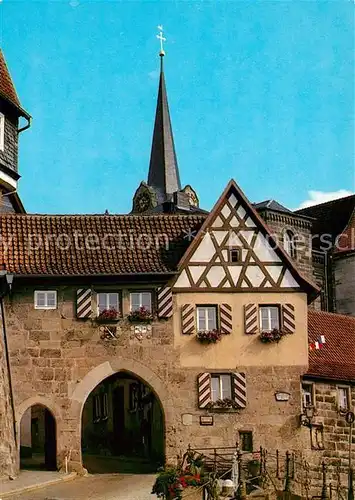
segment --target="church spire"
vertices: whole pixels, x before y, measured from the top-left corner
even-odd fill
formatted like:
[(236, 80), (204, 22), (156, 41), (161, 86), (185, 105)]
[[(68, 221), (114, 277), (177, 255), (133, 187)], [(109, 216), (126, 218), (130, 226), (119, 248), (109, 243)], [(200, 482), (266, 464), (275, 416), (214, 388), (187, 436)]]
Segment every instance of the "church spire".
[(162, 34), (162, 27), (159, 25), (160, 32), (157, 36), (160, 40), (161, 44), (160, 57), (160, 77), (154, 128), (148, 178), (148, 185), (152, 187), (156, 192), (159, 204), (171, 198), (173, 193), (181, 190), (181, 185), (171, 123), (167, 95), (164, 72), (164, 66), (163, 61), (165, 53), (163, 49), (163, 42), (165, 39)]

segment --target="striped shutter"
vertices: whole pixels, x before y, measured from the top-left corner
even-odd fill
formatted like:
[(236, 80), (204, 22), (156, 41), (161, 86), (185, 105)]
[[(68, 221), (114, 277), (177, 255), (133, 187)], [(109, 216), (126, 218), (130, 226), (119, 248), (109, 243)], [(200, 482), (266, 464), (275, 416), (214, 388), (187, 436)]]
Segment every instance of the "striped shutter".
[(162, 287), (158, 289), (158, 317), (161, 318), (169, 318), (172, 316), (173, 310), (173, 301), (172, 292), (170, 287)]
[(245, 373), (239, 372), (241, 373), (232, 373), (232, 383), (233, 399), (237, 404), (239, 408), (245, 408), (247, 400), (246, 387), (246, 377)]
[(206, 372), (207, 373), (201, 373), (198, 377), (198, 407), (201, 408), (206, 408), (207, 406), (211, 401), (211, 377), (210, 373)]
[(91, 304), (92, 296), (92, 290), (90, 289), (78, 289), (77, 292), (76, 301), (77, 309), (76, 307), (77, 313), (77, 318), (82, 319), (86, 319), (90, 318), (92, 310)]
[(245, 304), (244, 309), (245, 332), (247, 334), (256, 334), (258, 331), (258, 308), (257, 304)]
[(228, 304), (221, 304), (219, 309), (220, 315), (220, 330), (222, 334), (231, 334), (232, 332), (232, 307)]
[(184, 306), (183, 304), (181, 311), (182, 333), (185, 334), (190, 335), (194, 333), (195, 331), (195, 309), (194, 305), (190, 304), (185, 304)]
[(292, 304), (286, 304), (282, 305), (282, 326), (284, 331), (291, 334), (295, 332), (295, 316), (294, 312), (295, 308)]

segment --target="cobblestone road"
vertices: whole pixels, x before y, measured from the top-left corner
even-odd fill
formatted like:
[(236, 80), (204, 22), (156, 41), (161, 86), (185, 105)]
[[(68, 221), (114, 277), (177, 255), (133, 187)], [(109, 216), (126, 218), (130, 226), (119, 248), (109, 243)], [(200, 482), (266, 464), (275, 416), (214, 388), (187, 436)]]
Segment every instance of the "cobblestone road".
[(65, 483), (55, 485), (42, 489), (15, 496), (7, 497), (12, 500), (114, 500), (156, 500), (155, 495), (151, 495), (151, 491), (155, 476), (153, 475), (129, 475), (107, 474), (100, 474), (98, 475), (90, 475), (85, 477), (81, 477)]

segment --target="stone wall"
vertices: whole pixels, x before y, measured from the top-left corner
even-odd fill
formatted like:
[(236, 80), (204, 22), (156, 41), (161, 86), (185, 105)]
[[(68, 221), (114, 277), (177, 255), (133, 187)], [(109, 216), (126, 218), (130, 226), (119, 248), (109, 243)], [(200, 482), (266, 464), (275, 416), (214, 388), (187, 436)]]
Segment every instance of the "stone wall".
[(8, 372), (6, 364), (3, 337), (3, 322), (0, 314), (0, 329), (1, 333), (0, 342), (0, 477), (14, 475), (17, 468), (17, 456), (14, 435), (13, 417), (9, 387)]
[(355, 315), (355, 252), (345, 255), (335, 255), (333, 261), (335, 293), (336, 312), (340, 314)]
[(294, 234), (296, 241), (296, 255), (294, 262), (297, 267), (302, 274), (309, 279), (313, 280), (312, 250), (311, 227), (311, 222), (306, 219), (295, 216), (294, 214), (280, 213), (269, 210), (264, 210), (260, 212), (260, 214), (273, 234), (275, 234), (280, 245), (282, 246), (283, 244), (284, 233), (289, 229)]
[[(33, 302), (34, 288), (15, 289), (11, 299), (7, 304), (9, 341), (10, 345), (18, 428), (23, 414), (30, 405), (42, 404), (48, 407), (57, 421), (58, 466), (62, 465), (65, 454), (71, 449), (72, 468), (81, 470), (81, 413), (87, 397), (102, 380), (120, 370), (132, 373), (151, 386), (161, 402), (165, 417), (166, 439), (165, 445), (167, 460), (172, 461), (184, 452), (189, 444), (195, 447), (234, 446), (239, 430), (252, 430), (255, 448), (261, 445), (270, 449), (295, 449), (305, 447), (305, 434), (298, 424), (300, 409), (300, 377), (306, 366), (267, 366), (267, 358), (263, 366), (239, 366), (237, 352), (235, 367), (246, 372), (248, 397), (247, 408), (234, 412), (223, 413), (199, 409), (197, 402), (197, 376), (205, 369), (204, 365), (181, 368), (180, 361), (181, 349), (174, 341), (172, 320), (161, 320), (153, 323), (151, 331), (144, 335), (136, 334), (127, 320), (119, 322), (117, 339), (103, 341), (99, 327), (92, 320), (82, 321), (76, 319), (74, 301), (76, 287), (58, 287), (58, 310), (35, 310)], [(214, 421), (214, 426), (200, 426), (200, 415), (212, 414)], [(275, 396), (276, 390), (290, 393), (289, 401), (277, 402)], [(124, 308), (127, 312), (128, 291), (123, 291)], [(218, 369), (212, 369), (217, 372), (225, 369), (222, 357)], [(212, 350), (216, 346), (204, 346)]]
[[(349, 426), (346, 422), (344, 416), (339, 413), (339, 407), (337, 397), (337, 383), (314, 381), (313, 383), (316, 413), (314, 418), (314, 422), (323, 424), (323, 443), (324, 449), (316, 449), (310, 450), (309, 444), (305, 452), (305, 457), (311, 465), (315, 473), (312, 475), (313, 481), (313, 486), (318, 486), (318, 492), (321, 487), (321, 480), (320, 465), (324, 461), (327, 467), (327, 482), (335, 485), (337, 480), (337, 465), (340, 465), (342, 484), (347, 486), (347, 470), (349, 462)], [(355, 404), (355, 385), (347, 383), (338, 383), (342, 387), (349, 387), (350, 393), (350, 409), (354, 412)], [(355, 431), (352, 437), (352, 460), (355, 461)]]

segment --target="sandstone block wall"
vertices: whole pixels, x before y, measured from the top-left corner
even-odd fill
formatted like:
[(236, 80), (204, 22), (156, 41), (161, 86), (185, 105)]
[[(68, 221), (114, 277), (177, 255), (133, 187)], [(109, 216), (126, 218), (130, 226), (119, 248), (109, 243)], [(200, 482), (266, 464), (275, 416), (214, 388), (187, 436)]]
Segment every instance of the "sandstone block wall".
[[(9, 339), (18, 427), (23, 413), (30, 405), (38, 403), (46, 405), (53, 413), (57, 423), (58, 459), (59, 467), (68, 450), (72, 450), (73, 467), (81, 468), (81, 412), (87, 396), (99, 382), (116, 371), (125, 370), (133, 373), (151, 385), (161, 402), (165, 416), (166, 446), (167, 460), (174, 460), (186, 450), (188, 444), (197, 447), (222, 446), (232, 446), (237, 442), (239, 430), (253, 430), (255, 447), (262, 445), (269, 448), (294, 448), (299, 446), (303, 439), (303, 432), (298, 427), (298, 418), (300, 411), (300, 377), (303, 371), (302, 367), (238, 366), (238, 370), (244, 370), (247, 375), (248, 405), (246, 409), (229, 413), (213, 413), (214, 425), (210, 427), (200, 426), (200, 415), (207, 415), (207, 410), (199, 410), (197, 402), (197, 376), (206, 369), (202, 366), (180, 368), (180, 348), (175, 346), (171, 320), (154, 321), (150, 335), (137, 335), (126, 320), (119, 322), (117, 339), (102, 341), (100, 330), (92, 320), (82, 321), (76, 319), (74, 300), (76, 287), (68, 287), (58, 289), (58, 310), (34, 310), (33, 298), (34, 288), (25, 288), (15, 291), (7, 305)], [(291, 394), (289, 402), (276, 402), (275, 391), (285, 391)], [(124, 292), (123, 297), (127, 302), (128, 292)]]

